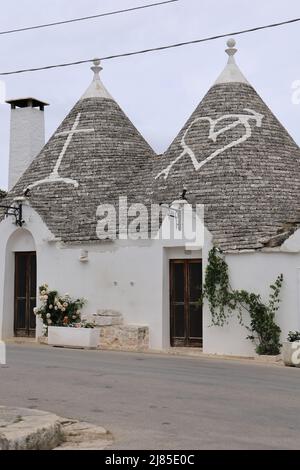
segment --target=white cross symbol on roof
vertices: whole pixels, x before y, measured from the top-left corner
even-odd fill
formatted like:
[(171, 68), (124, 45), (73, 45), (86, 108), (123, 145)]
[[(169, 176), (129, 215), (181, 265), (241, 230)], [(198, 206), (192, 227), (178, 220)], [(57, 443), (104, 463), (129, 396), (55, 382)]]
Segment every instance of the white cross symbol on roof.
[(65, 136), (66, 134), (67, 138), (57, 160), (54, 168), (50, 175), (46, 178), (38, 181), (29, 185), (27, 189), (31, 189), (42, 184), (50, 183), (55, 182), (63, 182), (66, 184), (72, 184), (76, 188), (78, 188), (79, 184), (76, 180), (60, 177), (59, 173), (59, 169), (64, 156), (71, 142), (74, 135), (78, 133), (89, 133), (94, 132), (94, 129), (77, 129), (80, 121), (81, 113), (78, 113), (71, 129), (72, 130), (56, 133), (54, 137)]

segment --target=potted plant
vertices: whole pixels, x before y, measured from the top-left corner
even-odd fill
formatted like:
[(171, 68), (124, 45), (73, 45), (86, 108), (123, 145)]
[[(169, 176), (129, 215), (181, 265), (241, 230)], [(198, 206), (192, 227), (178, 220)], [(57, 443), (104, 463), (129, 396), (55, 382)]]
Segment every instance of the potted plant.
[(52, 326), (48, 327), (48, 344), (54, 346), (66, 347), (83, 348), (88, 348), (90, 349), (97, 348), (99, 341), (100, 334), (98, 329), (91, 326), (87, 326), (83, 323), (79, 323), (72, 327), (64, 327)]
[(283, 343), (282, 356), (283, 361), (286, 366), (300, 367), (300, 332), (298, 331), (290, 331), (287, 338), (287, 341)]
[(85, 299), (72, 299), (69, 294), (59, 295), (57, 291), (49, 289), (48, 284), (43, 284), (39, 289), (41, 306), (34, 309), (34, 314), (43, 321), (44, 329), (44, 334), (48, 336), (48, 344), (55, 346), (63, 346), (87, 348), (96, 348), (99, 340), (99, 330), (94, 328), (93, 324), (81, 321), (81, 309), (85, 303)]

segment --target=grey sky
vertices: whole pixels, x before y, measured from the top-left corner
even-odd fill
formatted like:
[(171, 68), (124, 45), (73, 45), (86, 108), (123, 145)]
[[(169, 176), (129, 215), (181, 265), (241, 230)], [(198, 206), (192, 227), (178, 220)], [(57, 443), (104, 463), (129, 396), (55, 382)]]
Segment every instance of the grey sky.
[[(300, 16), (299, 0), (193, 0), (181, 0), (177, 3), (156, 8), (79, 23), (0, 37), (0, 71), (58, 63), (123, 52), (193, 39), (288, 19)], [(225, 39), (146, 55), (103, 62), (102, 78), (107, 88), (143, 135), (157, 152), (164, 151), (213, 83), (226, 63)], [(300, 144), (300, 107), (291, 103), (291, 82), (300, 79), (300, 23), (236, 37), (238, 51), (236, 58), (241, 70), (296, 141)], [(68, 68), (6, 77), (7, 98), (31, 96), (47, 101), (52, 105), (46, 109), (47, 140), (91, 82), (92, 74), (88, 64)], [(23, 0), (1, 1), (1, 30), (93, 14), (150, 3), (151, 0)], [(6, 188), (7, 184), (9, 133), (9, 105), (0, 105), (0, 188)]]

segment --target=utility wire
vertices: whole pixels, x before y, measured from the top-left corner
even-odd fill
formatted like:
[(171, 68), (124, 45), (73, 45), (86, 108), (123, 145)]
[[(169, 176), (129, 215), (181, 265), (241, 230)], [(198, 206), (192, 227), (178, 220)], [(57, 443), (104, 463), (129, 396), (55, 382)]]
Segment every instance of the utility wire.
[(0, 35), (4, 35), (33, 30), (55, 26), (73, 23), (76, 22), (85, 21), (98, 18), (103, 17), (135, 11), (144, 9), (163, 5), (180, 1), (181, 0), (168, 0), (140, 6), (119, 10), (83, 17), (76, 18), (67, 20), (50, 23), (37, 25), (4, 31), (0, 31)]
[[(227, 33), (199, 39), (168, 45), (141, 50), (123, 53), (101, 57), (100, 60), (107, 60), (138, 55), (175, 48), (198, 43), (206, 42), (230, 36), (234, 36), (266, 29), (273, 28), (293, 23), (299, 22), (300, 18), (297, 18), (289, 20), (280, 22), (251, 28), (243, 30)], [(41, 67), (26, 69), (12, 71), (6, 72), (0, 72), (0, 76), (19, 74), (29, 72), (34, 72), (43, 70), (47, 70), (55, 68), (66, 67), (92, 62), (95, 59), (88, 59), (73, 62), (51, 65)]]

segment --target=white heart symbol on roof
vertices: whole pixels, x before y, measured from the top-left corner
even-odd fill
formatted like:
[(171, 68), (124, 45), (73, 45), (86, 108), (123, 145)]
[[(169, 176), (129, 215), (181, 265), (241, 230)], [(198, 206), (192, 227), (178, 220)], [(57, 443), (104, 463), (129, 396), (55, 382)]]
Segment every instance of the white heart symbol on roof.
[[(250, 123), (251, 119), (256, 122), (256, 127), (261, 127), (264, 115), (248, 108), (244, 108), (244, 111), (250, 114), (230, 114), (224, 115), (216, 119), (213, 119), (209, 117), (201, 117), (194, 120), (185, 131), (181, 140), (181, 145), (183, 149), (182, 153), (154, 178), (157, 179), (162, 176), (167, 179), (171, 170), (176, 163), (186, 155), (190, 157), (196, 171), (197, 171), (208, 162), (228, 149), (236, 146), (248, 140), (252, 135), (252, 129)], [(199, 163), (192, 149), (187, 145), (186, 140), (190, 131), (195, 124), (202, 121), (209, 121), (210, 127), (208, 138), (214, 142), (215, 142), (219, 136), (227, 131), (236, 127), (241, 124), (245, 127), (245, 132), (243, 136), (216, 150)], [(215, 129), (220, 122), (229, 119), (234, 121), (226, 125), (217, 131)]]

